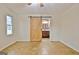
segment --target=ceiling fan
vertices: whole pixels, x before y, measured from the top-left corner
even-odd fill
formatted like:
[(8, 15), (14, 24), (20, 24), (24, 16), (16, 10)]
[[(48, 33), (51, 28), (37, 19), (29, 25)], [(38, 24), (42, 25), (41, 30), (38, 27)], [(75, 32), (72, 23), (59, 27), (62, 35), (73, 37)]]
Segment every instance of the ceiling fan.
[[(44, 4), (43, 3), (39, 3), (40, 7), (44, 7)], [(27, 3), (27, 5), (32, 5), (32, 3)]]

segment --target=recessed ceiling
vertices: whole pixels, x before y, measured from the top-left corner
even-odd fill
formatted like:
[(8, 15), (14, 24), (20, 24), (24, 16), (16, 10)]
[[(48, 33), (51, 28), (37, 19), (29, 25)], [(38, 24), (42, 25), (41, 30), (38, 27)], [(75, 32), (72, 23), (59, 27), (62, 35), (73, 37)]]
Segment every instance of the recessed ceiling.
[(44, 7), (41, 8), (38, 3), (35, 3), (30, 6), (27, 5), (27, 3), (7, 3), (5, 4), (0, 4), (1, 5), (3, 5), (7, 7), (12, 10), (18, 14), (47, 14), (52, 15), (50, 14), (54, 15), (58, 15), (62, 13), (72, 6), (73, 5), (75, 4), (71, 3), (44, 3)]

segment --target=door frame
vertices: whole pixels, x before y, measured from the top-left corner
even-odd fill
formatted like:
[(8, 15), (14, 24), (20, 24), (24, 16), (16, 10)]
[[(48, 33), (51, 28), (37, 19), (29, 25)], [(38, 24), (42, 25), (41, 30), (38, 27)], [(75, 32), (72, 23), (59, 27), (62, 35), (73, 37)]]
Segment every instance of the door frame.
[[(54, 30), (52, 28), (53, 25), (52, 24), (53, 23), (52, 21), (54, 20), (52, 19), (52, 15), (41, 15), (41, 17), (44, 17), (44, 16), (50, 16), (50, 38), (49, 38), (49, 41), (54, 41), (52, 40), (53, 38), (52, 38), (52, 30)], [(40, 17), (40, 15), (29, 15), (28, 18), (29, 19), (29, 41), (31, 41), (31, 38), (30, 38), (30, 20), (32, 20), (30, 19), (30, 16), (33, 16), (33, 17), (36, 16), (36, 17)], [(52, 23), (51, 22), (52, 22)]]

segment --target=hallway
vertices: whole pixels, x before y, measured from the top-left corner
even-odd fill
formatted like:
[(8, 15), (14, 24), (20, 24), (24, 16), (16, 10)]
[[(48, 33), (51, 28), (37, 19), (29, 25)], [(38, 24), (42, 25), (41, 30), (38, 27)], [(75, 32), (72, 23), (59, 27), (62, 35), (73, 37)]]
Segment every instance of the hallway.
[(15, 43), (7, 48), (2, 51), (6, 53), (9, 55), (78, 55), (79, 53), (68, 47), (62, 43), (58, 41), (48, 41), (48, 39), (43, 39), (43, 41), (41, 42), (31, 42), (27, 41), (29, 42), (24, 41), (20, 41)]

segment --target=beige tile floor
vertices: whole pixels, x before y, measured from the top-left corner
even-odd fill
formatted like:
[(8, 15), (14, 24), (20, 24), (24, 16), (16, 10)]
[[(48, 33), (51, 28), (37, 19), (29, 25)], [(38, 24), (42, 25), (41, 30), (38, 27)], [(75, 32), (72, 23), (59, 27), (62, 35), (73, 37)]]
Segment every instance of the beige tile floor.
[(10, 46), (3, 50), (3, 52), (7, 53), (9, 55), (78, 55), (79, 53), (72, 49), (68, 47), (62, 43), (58, 41), (52, 41), (52, 42), (47, 40), (47, 38), (45, 41), (45, 39), (41, 42), (33, 42), (21, 41), (17, 42), (14, 44)]

